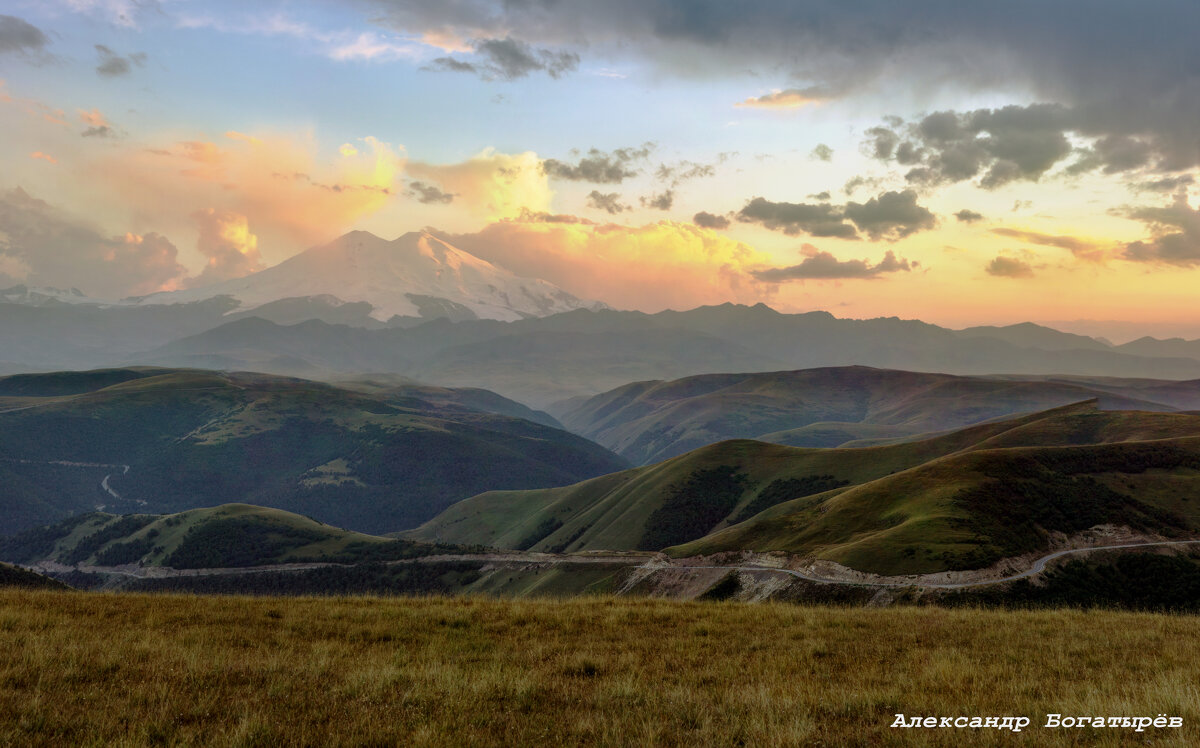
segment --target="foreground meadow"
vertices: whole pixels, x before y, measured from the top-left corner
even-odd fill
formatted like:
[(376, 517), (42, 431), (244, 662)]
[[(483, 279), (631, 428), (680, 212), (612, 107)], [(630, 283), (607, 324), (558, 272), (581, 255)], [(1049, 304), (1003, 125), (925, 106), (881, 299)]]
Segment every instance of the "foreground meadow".
[[(244, 598), (0, 590), (0, 745), (141, 745), (145, 744), (490, 746), (495, 745), (953, 745), (1200, 744), (1200, 617), (1112, 612), (955, 610), (932, 608), (848, 609), (765, 604), (696, 603), (600, 598), (522, 601), (482, 599)], [(1147, 729), (1041, 728), (1050, 712), (1067, 715), (1183, 717), (1183, 728)], [(1029, 716), (1034, 723), (1024, 730), (890, 727), (898, 711), (911, 716)]]

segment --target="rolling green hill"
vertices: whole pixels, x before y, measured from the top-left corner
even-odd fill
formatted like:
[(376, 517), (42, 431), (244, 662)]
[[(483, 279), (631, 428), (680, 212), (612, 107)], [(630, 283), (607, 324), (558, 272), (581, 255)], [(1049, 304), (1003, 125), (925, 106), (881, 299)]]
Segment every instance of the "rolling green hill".
[(763, 373), (702, 375), (670, 381), (635, 382), (597, 396), (561, 404), (555, 411), (566, 427), (613, 450), (637, 465), (654, 463), (721, 440), (744, 438), (802, 447), (836, 447), (847, 443), (905, 438), (961, 428), (976, 423), (1095, 398), (1105, 409), (1175, 410), (1171, 400), (1150, 400), (1146, 389), (1113, 383), (1101, 388), (1082, 382), (956, 376), (887, 370), (857, 366)]
[(241, 504), (229, 504), (166, 515), (115, 515), (99, 512), (75, 516), (55, 525), (40, 527), (0, 540), (0, 560), (18, 563), (49, 561), (70, 565), (120, 566), (126, 564), (173, 567), (183, 569), (251, 566), (306, 561), (330, 561), (348, 563), (396, 559), (447, 551), (438, 547), (349, 531), (281, 510)]
[(437, 390), (427, 401), (419, 390), (356, 391), (294, 378), (245, 373), (136, 369), (125, 373), (109, 371), (21, 375), (19, 386), (0, 378), (0, 387), (24, 393), (0, 409), (0, 534), (11, 533), (85, 511), (167, 513), (237, 501), (283, 509), (365, 532), (385, 532), (416, 526), (456, 500), (493, 488), (532, 488), (567, 484), (626, 467), (621, 459), (581, 437), (521, 418), (485, 411), (489, 407), (521, 412), (524, 407), (488, 393)]
[(0, 588), (45, 589), (55, 589), (59, 590), (68, 589), (67, 585), (49, 577), (5, 563), (0, 563)]
[(462, 501), (404, 537), (546, 551), (660, 549), (681, 556), (741, 550), (784, 551), (834, 560), (857, 569), (882, 573), (910, 573), (985, 567), (1000, 558), (1046, 547), (1050, 532), (1072, 533), (1107, 522), (1152, 532), (1185, 533), (1200, 529), (1200, 415), (1097, 410), (1092, 401), (1000, 422), (988, 423), (920, 441), (856, 449), (804, 449), (747, 440), (727, 440), (665, 461), (564, 487), (534, 491), (493, 491)]

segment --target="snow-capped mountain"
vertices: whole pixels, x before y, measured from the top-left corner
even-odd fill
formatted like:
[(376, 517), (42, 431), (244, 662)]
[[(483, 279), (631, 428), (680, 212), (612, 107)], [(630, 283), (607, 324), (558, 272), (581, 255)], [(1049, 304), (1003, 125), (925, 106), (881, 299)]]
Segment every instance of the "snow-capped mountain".
[(58, 304), (89, 305), (110, 305), (114, 303), (93, 298), (87, 296), (77, 289), (63, 289), (48, 287), (32, 287), (24, 285), (18, 285), (0, 290), (0, 303), (11, 303), (29, 306), (48, 306)]
[(521, 277), (457, 248), (427, 232), (411, 232), (389, 242), (366, 231), (353, 231), (327, 244), (303, 252), (275, 266), (244, 277), (204, 287), (153, 294), (140, 300), (143, 305), (195, 302), (226, 295), (239, 301), (238, 313), (284, 299), (319, 299), (324, 306), (344, 302), (366, 302), (372, 306), (371, 317), (384, 321), (394, 316), (472, 318), (504, 320), (539, 317), (580, 308), (604, 308), (603, 303), (583, 301), (547, 281)]

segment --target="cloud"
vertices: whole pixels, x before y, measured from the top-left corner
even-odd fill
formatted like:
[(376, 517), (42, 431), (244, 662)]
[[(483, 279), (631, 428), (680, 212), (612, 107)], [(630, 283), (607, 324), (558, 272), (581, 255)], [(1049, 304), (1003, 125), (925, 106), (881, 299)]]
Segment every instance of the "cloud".
[(820, 143), (811, 150), (810, 154), (810, 158), (821, 161), (830, 162), (834, 153), (834, 149), (824, 143)]
[(1094, 241), (1073, 236), (1048, 234), (1039, 232), (1001, 227), (992, 229), (990, 233), (1019, 240), (1025, 242), (1064, 249), (1072, 253), (1076, 258), (1092, 261), (1102, 261), (1108, 256), (1110, 249), (1107, 245)]
[(574, 165), (555, 159), (547, 159), (542, 162), (542, 170), (552, 178), (601, 184), (617, 184), (639, 173), (630, 165), (646, 159), (654, 146), (649, 142), (638, 148), (619, 148), (609, 154), (594, 148)]
[(663, 182), (669, 182), (672, 187), (676, 187), (684, 182), (699, 178), (713, 177), (716, 173), (715, 166), (708, 164), (700, 164), (686, 160), (683, 160), (674, 165), (660, 164), (655, 173), (655, 178)]
[(958, 221), (964, 223), (973, 223), (981, 220), (985, 217), (981, 213), (968, 209), (962, 209), (953, 214)]
[(474, 73), (486, 80), (503, 80), (510, 81), (526, 77), (536, 72), (543, 72), (556, 79), (566, 73), (576, 70), (581, 59), (575, 52), (557, 51), (544, 48), (536, 48), (526, 43), (510, 37), (481, 39), (476, 42), (473, 51), (480, 62), (468, 62), (450, 57), (435, 58), (425, 69), (435, 71)]
[(1034, 271), (1030, 264), (1016, 258), (1004, 256), (997, 256), (988, 263), (985, 269), (988, 274), (998, 277), (1011, 278), (1028, 278), (1034, 276)]
[(78, 109), (77, 114), (81, 122), (88, 126), (81, 134), (82, 137), (92, 137), (107, 138), (115, 136), (115, 132), (102, 113), (95, 109), (89, 111)]
[(704, 211), (696, 213), (693, 217), (693, 222), (698, 226), (704, 228), (721, 230), (726, 229), (731, 225), (731, 221), (727, 217), (712, 214)]
[(232, 212), (210, 208), (192, 213), (199, 230), (197, 249), (207, 260), (199, 275), (188, 279), (184, 285), (188, 287), (199, 287), (247, 275), (265, 268), (257, 248), (258, 238), (250, 231), (247, 217)]
[[(890, 94), (902, 87), (918, 92), (934, 89), (994, 94), (1019, 92), (1033, 100), (1069, 108), (1080, 135), (1092, 138), (1125, 135), (1152, 143), (1158, 168), (1169, 170), (1200, 164), (1193, 123), (1200, 121), (1200, 65), (1196, 65), (1194, 28), (1200, 27), (1200, 5), (1191, 0), (1158, 0), (1147, 6), (1120, 0), (1011, 0), (1002, 4), (977, 2), (815, 2), (804, 0), (750, 0), (741, 4), (686, 0), (614, 0), (600, 4), (586, 0), (373, 0), (381, 24), (399, 32), (417, 35), (434, 33), (453, 39), (505, 38), (575, 50), (607, 60), (632, 58), (659, 73), (695, 79), (732, 79), (751, 71), (761, 75), (786, 76), (798, 83), (792, 90), (844, 97), (863, 92)], [(1036, 150), (1059, 145), (1052, 138), (1020, 149), (1031, 163), (1006, 158), (994, 175), (996, 181), (1035, 174)]]
[(1200, 209), (1194, 210), (1188, 205), (1186, 192), (1179, 192), (1175, 197), (1171, 205), (1164, 207), (1144, 207), (1127, 209), (1126, 215), (1132, 219), (1145, 222), (1153, 235), (1148, 241), (1136, 241), (1125, 245), (1123, 255), (1124, 259), (1136, 262), (1146, 262), (1191, 267), (1200, 265)]
[(846, 223), (842, 208), (829, 204), (814, 204), (773, 202), (760, 197), (754, 197), (738, 212), (737, 219), (744, 222), (757, 222), (769, 229), (782, 231), (788, 235), (797, 235), (803, 233), (819, 237), (856, 238), (857, 233), (854, 227)]
[(373, 32), (364, 32), (350, 38), (342, 38), (337, 35), (318, 35), (329, 45), (326, 54), (331, 59), (338, 61), (357, 61), (380, 62), (417, 59), (419, 55), (418, 49), (410, 43), (403, 42), (399, 43)]
[(444, 192), (438, 187), (434, 185), (428, 185), (419, 181), (414, 181), (409, 183), (409, 189), (406, 194), (423, 204), (447, 204), (453, 201), (456, 196), (452, 193), (448, 193)]
[(603, 210), (610, 214), (617, 214), (631, 209), (629, 205), (624, 204), (620, 202), (620, 195), (617, 193), (601, 193), (597, 190), (593, 190), (587, 197), (587, 203), (589, 207), (599, 210)]
[(665, 211), (670, 210), (674, 202), (674, 192), (671, 190), (666, 190), (661, 193), (639, 198), (642, 205), (648, 208)]
[(917, 195), (912, 189), (900, 192), (884, 192), (864, 203), (850, 202), (843, 206), (826, 203), (817, 204), (772, 202), (760, 197), (753, 198), (738, 213), (738, 220), (745, 222), (757, 222), (770, 229), (781, 231), (788, 235), (808, 234), (812, 236), (851, 239), (859, 237), (859, 231), (865, 232), (872, 241), (901, 239), (919, 231), (934, 228), (937, 218), (927, 209), (916, 203)]
[[(400, 60), (418, 60), (424, 57), (423, 44), (432, 44), (434, 35), (426, 35), (419, 41), (409, 37), (401, 38), (372, 31), (331, 30), (317, 28), (289, 17), (281, 12), (266, 14), (252, 12), (233, 17), (222, 18), (181, 13), (174, 18), (177, 28), (192, 29), (207, 28), (230, 34), (250, 34), (271, 37), (282, 36), (308, 42), (317, 53), (337, 62), (369, 62), (376, 63)], [(248, 8), (254, 4), (244, 3)]]
[(811, 104), (818, 104), (830, 98), (828, 92), (816, 87), (802, 89), (788, 89), (784, 90), (776, 89), (769, 93), (758, 97), (750, 97), (733, 105), (739, 108), (790, 109), (795, 109), (807, 106)]
[(47, 161), (51, 164), (57, 164), (58, 162), (56, 158), (40, 151), (35, 151), (30, 154), (30, 158), (34, 159)]
[(134, 65), (141, 67), (145, 62), (147, 57), (145, 53), (133, 53), (127, 56), (121, 56), (105, 45), (97, 44), (94, 46), (97, 52), (99, 61), (95, 71), (103, 77), (116, 77), (126, 75), (130, 73)]
[(1164, 177), (1160, 179), (1137, 183), (1131, 185), (1132, 189), (1139, 192), (1151, 192), (1174, 193), (1195, 183), (1195, 177), (1189, 173), (1184, 175)]
[(844, 210), (845, 216), (874, 241), (883, 239), (894, 240), (900, 239), (922, 230), (932, 229), (938, 223), (933, 213), (916, 203), (917, 195), (913, 190), (906, 190), (901, 192), (889, 191), (872, 198), (865, 203), (848, 202)]
[(398, 194), (406, 158), (391, 145), (368, 135), (356, 141), (356, 155), (328, 159), (310, 135), (257, 132), (251, 135), (231, 132), (216, 140), (189, 140), (138, 147), (106, 148), (81, 167), (81, 178), (105, 186), (102, 195), (116, 209), (130, 212), (138, 222), (173, 226), (172, 231), (193, 231), (197, 225), (192, 215), (197, 210), (210, 208), (242, 215), (262, 233), (267, 233), (270, 247), (308, 246), (351, 228), (357, 220), (382, 208)]
[(517, 217), (526, 209), (537, 212), (548, 212), (553, 194), (536, 153), (505, 154), (488, 148), (464, 162), (456, 164), (431, 164), (420, 162), (409, 162), (407, 168), (411, 176), (441, 185), (443, 190), (454, 194), (456, 204), (492, 220)]
[(633, 227), (610, 224), (592, 225), (581, 223), (530, 223), (519, 219), (493, 223), (477, 233), (447, 237), (454, 245), (522, 275), (543, 278), (583, 298), (601, 299), (619, 308), (658, 311), (665, 308), (685, 309), (728, 301), (752, 303), (769, 298), (774, 286), (757, 282), (748, 272), (765, 264), (769, 258), (744, 244), (694, 224), (665, 221)]
[(908, 124), (888, 123), (890, 127), (881, 126), (869, 129), (864, 146), (873, 158), (909, 167), (905, 177), (908, 182), (923, 186), (933, 186), (978, 178), (980, 187), (993, 189), (1017, 180), (1037, 181), (1050, 169), (1071, 155), (1072, 149), (1068, 134), (1074, 113), (1059, 104), (1034, 104), (1027, 106), (1012, 105), (996, 109), (981, 109), (963, 113), (948, 111), (935, 112)]
[(555, 223), (572, 224), (595, 225), (595, 222), (589, 219), (577, 216), (566, 214), (554, 214), (547, 212), (539, 212), (524, 209), (515, 221), (522, 223)]
[(795, 280), (870, 279), (875, 279), (886, 273), (907, 272), (919, 264), (905, 259), (897, 259), (892, 251), (887, 251), (883, 259), (873, 266), (864, 260), (839, 261), (835, 256), (828, 252), (819, 250), (810, 244), (805, 244), (800, 253), (806, 258), (800, 264), (791, 266), (752, 271), (753, 276), (764, 282), (777, 283)]
[(45, 50), (49, 43), (49, 39), (44, 32), (20, 18), (8, 15), (0, 15), (0, 54), (12, 53), (27, 57), (34, 58), (45, 54)]
[(20, 188), (0, 192), (0, 279), (32, 285), (79, 289), (90, 296), (113, 299), (171, 288), (186, 271), (178, 262), (176, 247), (165, 237), (155, 233), (109, 236), (79, 219), (69, 215), (30, 195)]

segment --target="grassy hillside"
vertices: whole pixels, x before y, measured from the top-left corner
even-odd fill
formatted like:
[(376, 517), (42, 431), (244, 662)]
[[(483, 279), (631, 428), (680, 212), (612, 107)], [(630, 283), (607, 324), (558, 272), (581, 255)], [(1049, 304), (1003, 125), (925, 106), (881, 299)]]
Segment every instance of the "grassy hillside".
[(7, 588), (34, 589), (53, 589), (60, 590), (67, 589), (67, 586), (56, 580), (6, 563), (0, 563), (0, 589)]
[(236, 501), (280, 508), (365, 532), (384, 532), (415, 526), (454, 501), (491, 488), (525, 488), (560, 485), (625, 467), (622, 460), (587, 440), (552, 427), (488, 411), (488, 403), (518, 409), (520, 405), (471, 391), (458, 399), (448, 390), (429, 400), (407, 393), (354, 391), (293, 378), (196, 370), (135, 370), (122, 379), (110, 371), (22, 376), (19, 390), (56, 393), (42, 397), (23, 397), (21, 405), (0, 415), (0, 491), (0, 533), (11, 533), (87, 511), (166, 513)]
[(793, 446), (834, 447), (859, 440), (907, 437), (955, 429), (997, 418), (1096, 398), (1105, 409), (1175, 410), (1169, 403), (1148, 400), (1146, 388), (1128, 386), (1093, 387), (1081, 382), (1037, 381), (928, 374), (857, 367), (843, 367), (755, 374), (713, 374), (668, 381), (635, 382), (594, 397), (564, 404), (556, 413), (568, 428), (601, 444), (637, 464), (655, 463), (711, 443), (733, 438), (748, 438)]
[[(864, 571), (903, 573), (982, 567), (1001, 557), (1045, 547), (1049, 531), (1074, 532), (1106, 521), (1170, 533), (1200, 531), (1200, 503), (1189, 500), (1200, 488), (1193, 464), (1200, 467), (1200, 415), (1096, 411), (1094, 403), (1083, 403), (1002, 422), (985, 424), (916, 442), (857, 449), (801, 449), (746, 440), (729, 440), (659, 463), (555, 489), (486, 493), (457, 504), (405, 537), (536, 550), (667, 549), (677, 556), (733, 550), (780, 550), (832, 559)], [(1190, 434), (1189, 438), (1148, 441)]]
[(117, 515), (94, 513), (75, 516), (57, 524), (29, 530), (18, 535), (0, 539), (0, 560), (23, 563), (50, 561), (71, 565), (117, 566), (127, 564), (189, 568), (234, 567), (308, 561), (330, 561), (353, 563), (396, 559), (447, 551), (443, 548), (348, 531), (280, 510), (241, 504), (230, 504), (169, 515)]
[(839, 492), (787, 502), (733, 527), (668, 550), (675, 555), (695, 555), (730, 550), (779, 550), (833, 560), (858, 570), (887, 574), (925, 573), (944, 570), (983, 568), (1001, 559), (1048, 548), (1051, 533), (1073, 534), (1101, 524), (1127, 526), (1149, 533), (1183, 537), (1200, 531), (1200, 504), (1191, 501), (1200, 489), (1200, 437), (1187, 439), (1081, 447), (981, 450), (949, 457)]
[[(491, 746), (496, 745), (963, 745), (1113, 745), (1136, 739), (1173, 746), (1200, 742), (1200, 712), (1191, 685), (1200, 662), (1200, 619), (1190, 616), (1102, 612), (828, 608), (777, 604), (685, 603), (597, 598), (558, 602), (428, 598), (412, 600), (230, 598), (4, 591), (0, 595), (0, 739), (4, 745), (142, 744)], [(1033, 723), (1019, 734), (994, 729), (892, 729), (895, 715), (1024, 715)], [(1046, 714), (1180, 717), (1183, 727), (1132, 729), (1044, 728)]]

